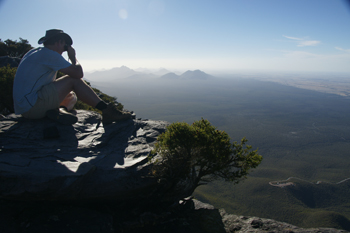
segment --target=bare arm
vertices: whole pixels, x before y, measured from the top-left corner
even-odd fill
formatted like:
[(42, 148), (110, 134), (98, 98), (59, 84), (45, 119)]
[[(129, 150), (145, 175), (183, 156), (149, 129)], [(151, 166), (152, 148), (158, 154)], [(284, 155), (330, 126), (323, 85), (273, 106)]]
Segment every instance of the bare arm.
[(61, 72), (70, 76), (71, 77), (80, 79), (83, 78), (84, 74), (83, 75), (83, 70), (81, 66), (82, 65), (76, 65), (76, 54), (74, 48), (73, 48), (70, 46), (69, 46), (67, 51), (69, 59), (71, 60), (72, 64), (72, 65), (66, 68), (59, 70)]
[(71, 61), (73, 65), (76, 65), (76, 53), (74, 48), (70, 46), (67, 47), (67, 52), (68, 56)]
[(83, 75), (83, 70), (81, 66), (82, 65), (72, 65), (68, 67), (60, 70), (59, 71), (70, 76), (70, 77), (79, 79), (83, 78), (84, 74)]

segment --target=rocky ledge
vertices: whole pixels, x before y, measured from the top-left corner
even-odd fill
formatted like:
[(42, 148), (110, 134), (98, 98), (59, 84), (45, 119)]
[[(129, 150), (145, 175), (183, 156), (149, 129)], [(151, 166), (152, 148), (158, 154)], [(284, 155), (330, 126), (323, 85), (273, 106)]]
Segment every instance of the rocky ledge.
[(107, 125), (102, 125), (100, 114), (89, 111), (77, 110), (78, 122), (72, 126), (60, 125), (47, 119), (37, 120), (28, 120), (13, 114), (8, 116), (0, 121), (0, 197), (13, 200), (50, 201), (56, 200), (63, 201), (90, 201), (97, 200), (126, 202), (125, 201), (159, 200), (161, 194), (168, 202), (178, 200), (189, 195), (184, 189), (175, 198), (171, 197), (172, 192), (167, 192), (166, 188), (174, 185), (161, 184), (154, 178), (149, 176), (150, 164), (147, 156), (152, 149), (158, 135), (164, 131), (168, 123), (163, 121), (141, 120), (132, 119)]
[(267, 219), (231, 215), (210, 205), (186, 198), (191, 195), (191, 183), (172, 184), (161, 182), (149, 175), (151, 165), (146, 157), (152, 149), (158, 135), (165, 131), (168, 122), (136, 119), (105, 125), (101, 124), (101, 117), (97, 112), (77, 110), (78, 122), (72, 126), (59, 125), (47, 119), (39, 120), (28, 120), (12, 114), (0, 120), (0, 232), (102, 232), (186, 232), (190, 233), (209, 232), (344, 232), (334, 229), (301, 229), (289, 224)]

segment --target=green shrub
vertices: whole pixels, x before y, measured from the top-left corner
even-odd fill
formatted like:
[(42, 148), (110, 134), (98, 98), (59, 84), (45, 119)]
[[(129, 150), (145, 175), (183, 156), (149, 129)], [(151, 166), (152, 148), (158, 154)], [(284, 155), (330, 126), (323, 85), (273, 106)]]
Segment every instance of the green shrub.
[(13, 99), (13, 83), (17, 68), (11, 68), (10, 65), (6, 65), (8, 66), (0, 67), (0, 112), (3, 108), (7, 108), (10, 112), (14, 112)]
[[(164, 178), (172, 182), (178, 182), (184, 179), (189, 179), (193, 180), (195, 188), (201, 185), (216, 179), (222, 179), (236, 183), (245, 178), (251, 168), (255, 168), (262, 162), (262, 156), (257, 153), (257, 150), (251, 151), (252, 147), (246, 144), (247, 140), (243, 138), (240, 143), (235, 142), (231, 143), (230, 138), (226, 132), (217, 130), (208, 120), (201, 119), (190, 125), (186, 123), (174, 123), (168, 126), (166, 131), (158, 137), (155, 147), (149, 157), (150, 161), (155, 159), (152, 172), (155, 177)], [(155, 160), (157, 154), (162, 157)]]
[(29, 43), (29, 41), (25, 39), (19, 38), (21, 40), (18, 40), (20, 41), (7, 39), (8, 40), (2, 41), (0, 38), (0, 56), (4, 56), (17, 57), (22, 58), (29, 50), (33, 48)]

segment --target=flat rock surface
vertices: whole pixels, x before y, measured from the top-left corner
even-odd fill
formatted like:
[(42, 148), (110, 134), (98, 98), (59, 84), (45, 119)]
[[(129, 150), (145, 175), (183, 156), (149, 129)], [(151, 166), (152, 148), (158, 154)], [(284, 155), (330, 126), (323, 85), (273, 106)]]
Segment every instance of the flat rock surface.
[(168, 123), (163, 121), (141, 120), (129, 120), (110, 124), (104, 126), (101, 121), (101, 115), (95, 112), (79, 110), (77, 112), (78, 122), (71, 126), (61, 125), (48, 119), (36, 120), (28, 120), (13, 114), (0, 120), (0, 197), (4, 198), (26, 200), (89, 200), (101, 198), (121, 200), (131, 198), (136, 195), (140, 195), (140, 191), (149, 189), (156, 182), (147, 176), (149, 171), (147, 156), (152, 149), (158, 135), (164, 131)]
[[(168, 123), (163, 121), (141, 120), (129, 120), (104, 126), (98, 113), (87, 111), (77, 111), (78, 122), (72, 126), (59, 125), (47, 119), (37, 120), (28, 120), (15, 115), (10, 115), (0, 121), (0, 232), (73, 232), (77, 233), (150, 232), (186, 233), (273, 232), (313, 232), (338, 233), (347, 231), (327, 228), (303, 229), (290, 224), (264, 218), (240, 216), (226, 213), (224, 209), (217, 209), (213, 206), (196, 200), (187, 199), (178, 205), (170, 205), (163, 208), (160, 204), (163, 193), (157, 182), (149, 176), (148, 154), (152, 149), (158, 135), (164, 131)], [(172, 200), (178, 200), (176, 194)], [(121, 202), (125, 203), (121, 209)]]

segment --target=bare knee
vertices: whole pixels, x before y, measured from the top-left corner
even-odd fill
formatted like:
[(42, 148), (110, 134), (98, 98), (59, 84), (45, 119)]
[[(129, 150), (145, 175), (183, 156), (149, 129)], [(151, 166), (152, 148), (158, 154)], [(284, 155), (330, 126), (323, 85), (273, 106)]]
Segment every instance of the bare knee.
[(55, 80), (55, 82), (71, 83), (83, 82), (83, 80), (81, 79), (74, 78), (68, 75), (65, 75)]
[(77, 98), (74, 92), (72, 90), (65, 98), (61, 103), (60, 106), (65, 106), (67, 109), (69, 111), (73, 109), (75, 104), (76, 104), (77, 100)]
[(59, 78), (55, 81), (58, 85), (59, 88), (61, 89), (70, 90), (64, 95), (67, 95), (70, 91), (74, 91), (74, 89), (81, 85), (88, 85), (81, 79), (73, 78), (67, 75)]
[(59, 93), (59, 97), (61, 102), (65, 99), (69, 92), (74, 91), (78, 98), (89, 105), (94, 107), (101, 100), (96, 94), (93, 90), (84, 80), (70, 77), (71, 76), (64, 76), (55, 81), (57, 89)]

